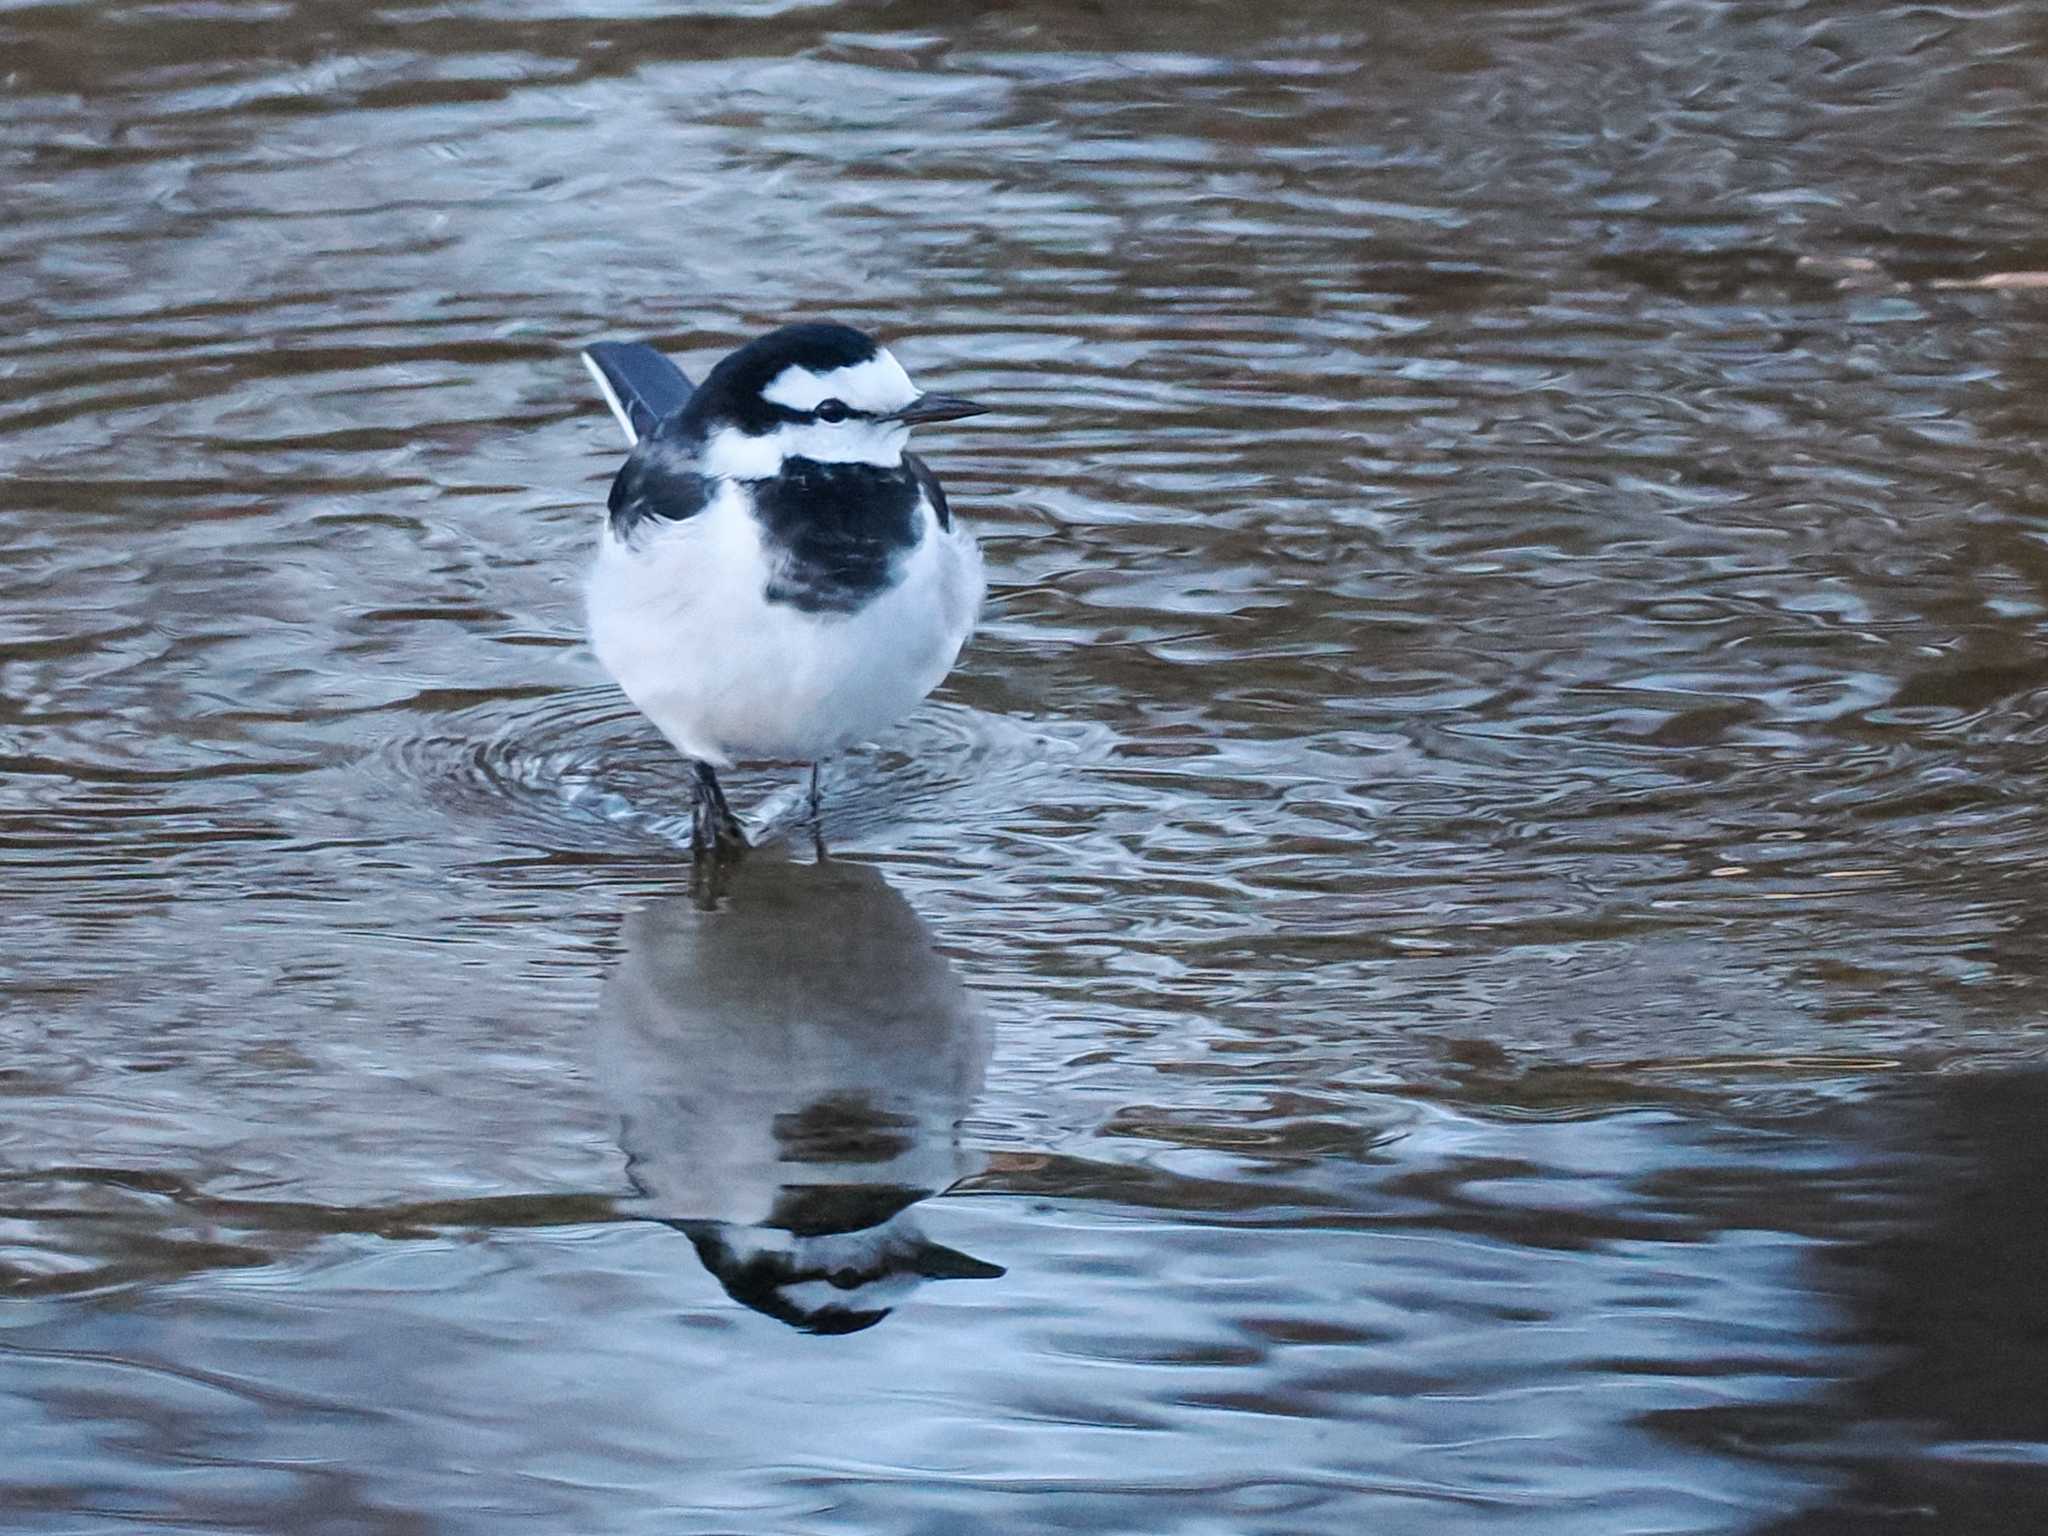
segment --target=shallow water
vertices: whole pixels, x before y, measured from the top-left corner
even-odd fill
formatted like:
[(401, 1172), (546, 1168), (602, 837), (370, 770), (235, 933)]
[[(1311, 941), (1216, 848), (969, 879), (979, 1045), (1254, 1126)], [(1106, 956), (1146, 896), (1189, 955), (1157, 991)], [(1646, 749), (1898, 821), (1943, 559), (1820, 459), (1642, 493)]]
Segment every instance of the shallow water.
[[(2048, 269), (2048, 26), (2035, 6), (1684, 1), (1123, 8), (1034, 0), (979, 17), (936, 3), (192, 3), (0, 7), (0, 882), (9, 919), (0, 1033), (0, 1510), (10, 1531), (496, 1532), (2037, 1531), (2048, 1517), (2043, 1185), (2048, 549), (2048, 294), (2010, 276)], [(832, 771), (824, 863), (803, 842), (754, 859), (711, 914), (688, 899), (677, 765), (580, 644), (577, 582), (618, 444), (573, 355), (600, 335), (652, 335), (692, 365), (800, 311), (877, 329), (927, 385), (997, 402), (998, 415), (919, 437), (990, 556), (991, 607), (961, 670), (917, 718)], [(792, 777), (760, 770), (732, 787), (785, 826)]]

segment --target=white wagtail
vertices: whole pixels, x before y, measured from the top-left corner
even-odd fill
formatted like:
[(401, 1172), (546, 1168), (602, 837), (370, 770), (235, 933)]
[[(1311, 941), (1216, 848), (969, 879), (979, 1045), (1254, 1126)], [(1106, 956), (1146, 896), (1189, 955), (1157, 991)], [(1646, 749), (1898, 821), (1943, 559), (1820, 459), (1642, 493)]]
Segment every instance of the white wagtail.
[(987, 409), (968, 400), (922, 393), (888, 350), (852, 327), (815, 321), (784, 326), (729, 353), (697, 385), (646, 343), (595, 343), (582, 356), (633, 447), (610, 490), (609, 513), (588, 587), (587, 618), (596, 655), (629, 697), (691, 763), (695, 779), (692, 851), (732, 854), (747, 845), (715, 773), (740, 761), (810, 762), (812, 815), (818, 812), (818, 762), (874, 735), (906, 714), (947, 675), (975, 622), (985, 587), (974, 538), (954, 521), (937, 477), (905, 447), (912, 424), (965, 418)]

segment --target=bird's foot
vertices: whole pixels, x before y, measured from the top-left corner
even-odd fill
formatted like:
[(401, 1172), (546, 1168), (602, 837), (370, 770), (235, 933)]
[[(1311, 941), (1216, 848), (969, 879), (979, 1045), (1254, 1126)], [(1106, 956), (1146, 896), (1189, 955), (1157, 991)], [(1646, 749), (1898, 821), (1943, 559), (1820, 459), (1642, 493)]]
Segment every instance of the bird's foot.
[(711, 767), (696, 763), (696, 792), (692, 811), (690, 891), (694, 905), (705, 911), (713, 910), (720, 904), (728, 877), (750, 845), (743, 828), (729, 808)]
[(708, 764), (696, 763), (696, 792), (693, 808), (691, 841), (693, 858), (730, 862), (744, 854), (750, 845), (744, 829), (729, 807), (713, 769)]
[(692, 814), (691, 853), (695, 859), (714, 859), (721, 862), (735, 862), (747, 852), (751, 845), (738, 821), (727, 811), (717, 808), (708, 808), (701, 801)]

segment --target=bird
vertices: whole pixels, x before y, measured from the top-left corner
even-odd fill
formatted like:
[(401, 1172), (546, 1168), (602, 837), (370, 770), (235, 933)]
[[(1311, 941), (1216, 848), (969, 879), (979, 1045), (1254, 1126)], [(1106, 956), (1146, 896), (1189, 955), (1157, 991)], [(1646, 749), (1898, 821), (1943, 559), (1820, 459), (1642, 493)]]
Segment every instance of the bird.
[(783, 325), (729, 352), (696, 384), (648, 342), (594, 342), (582, 359), (627, 439), (630, 453), (614, 478), (585, 594), (588, 635), (601, 666), (691, 766), (693, 858), (731, 859), (748, 845), (717, 776), (739, 762), (809, 762), (813, 832), (822, 814), (819, 764), (897, 723), (948, 675), (976, 623), (986, 586), (976, 539), (954, 516), (937, 475), (906, 446), (912, 426), (982, 415), (989, 408), (967, 399), (922, 391), (888, 349), (854, 326), (816, 319)]

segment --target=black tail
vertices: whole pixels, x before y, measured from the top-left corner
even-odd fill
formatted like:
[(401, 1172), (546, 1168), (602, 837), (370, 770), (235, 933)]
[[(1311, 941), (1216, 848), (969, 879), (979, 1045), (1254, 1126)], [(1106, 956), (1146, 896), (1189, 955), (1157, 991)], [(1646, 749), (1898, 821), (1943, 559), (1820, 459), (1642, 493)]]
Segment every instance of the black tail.
[(599, 342), (584, 349), (582, 358), (631, 443), (648, 435), (659, 422), (682, 408), (694, 390), (686, 375), (652, 346), (636, 342)]

